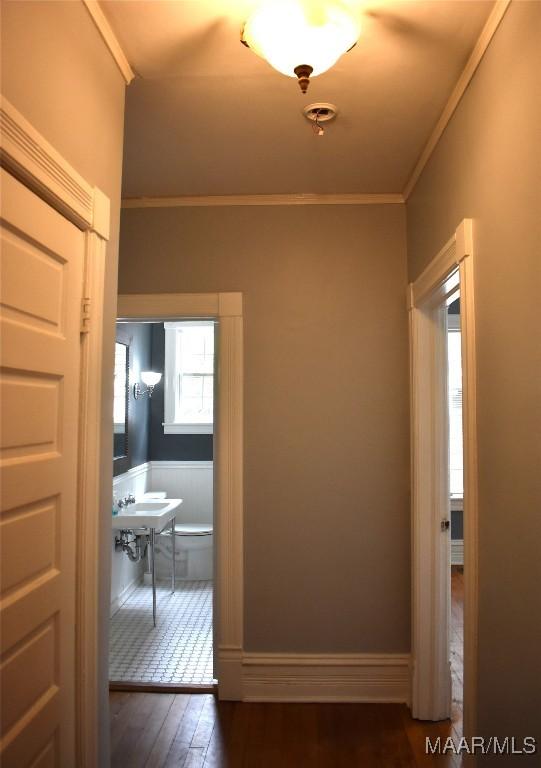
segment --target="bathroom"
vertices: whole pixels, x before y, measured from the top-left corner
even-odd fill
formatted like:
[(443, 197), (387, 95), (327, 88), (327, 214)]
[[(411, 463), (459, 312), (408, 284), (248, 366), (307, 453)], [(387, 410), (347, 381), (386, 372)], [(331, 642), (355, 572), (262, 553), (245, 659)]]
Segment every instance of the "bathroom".
[(213, 686), (213, 512), (214, 322), (209, 320), (177, 322), (117, 322), (115, 352), (114, 446), (112, 499), (111, 584), (109, 672), (110, 686), (115, 689), (206, 687)]

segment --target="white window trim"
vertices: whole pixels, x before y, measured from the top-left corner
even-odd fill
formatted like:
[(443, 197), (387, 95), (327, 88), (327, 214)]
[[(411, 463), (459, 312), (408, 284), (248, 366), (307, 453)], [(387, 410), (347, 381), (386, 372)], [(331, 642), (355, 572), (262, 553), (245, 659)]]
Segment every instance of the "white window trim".
[(185, 326), (190, 325), (198, 326), (205, 325), (214, 326), (213, 320), (164, 322), (165, 336), (164, 379), (164, 422), (162, 423), (164, 434), (214, 434), (214, 422), (206, 423), (175, 422), (175, 382), (176, 372), (174, 367), (167, 364), (168, 360), (174, 359), (176, 355), (176, 340), (175, 333), (180, 322)]
[(165, 422), (162, 424), (163, 428), (164, 434), (213, 434), (214, 430), (214, 426), (213, 423), (207, 423), (203, 424), (199, 423), (169, 423)]

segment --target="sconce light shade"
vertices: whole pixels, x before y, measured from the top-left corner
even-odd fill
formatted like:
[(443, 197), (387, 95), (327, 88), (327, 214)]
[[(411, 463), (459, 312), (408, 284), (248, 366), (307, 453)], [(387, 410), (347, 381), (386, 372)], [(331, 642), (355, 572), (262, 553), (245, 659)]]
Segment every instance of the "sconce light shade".
[(142, 381), (148, 386), (155, 386), (161, 380), (162, 374), (158, 372), (150, 371), (141, 371), (141, 377)]
[(263, 0), (246, 22), (242, 34), (242, 42), (267, 61), (280, 72), (291, 77), (298, 77), (302, 92), (306, 91), (309, 75), (315, 76), (331, 68), (341, 55), (355, 45), (360, 33), (359, 23), (355, 13), (344, 0)]
[(136, 400), (146, 394), (151, 398), (154, 387), (158, 384), (162, 377), (162, 374), (158, 372), (148, 371), (140, 372), (143, 383), (147, 385), (147, 390), (142, 390), (138, 382), (134, 384), (133, 390), (134, 396)]

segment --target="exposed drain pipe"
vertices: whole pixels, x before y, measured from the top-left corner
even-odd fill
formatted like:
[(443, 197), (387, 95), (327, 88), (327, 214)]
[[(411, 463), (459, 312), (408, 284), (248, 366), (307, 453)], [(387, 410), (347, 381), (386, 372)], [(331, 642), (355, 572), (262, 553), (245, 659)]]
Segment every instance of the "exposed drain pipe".
[(118, 551), (124, 551), (127, 555), (131, 562), (138, 563), (145, 557), (148, 544), (148, 536), (145, 534), (141, 534), (135, 535), (134, 540), (129, 540), (130, 530), (121, 530), (118, 537), (115, 538), (115, 549)]

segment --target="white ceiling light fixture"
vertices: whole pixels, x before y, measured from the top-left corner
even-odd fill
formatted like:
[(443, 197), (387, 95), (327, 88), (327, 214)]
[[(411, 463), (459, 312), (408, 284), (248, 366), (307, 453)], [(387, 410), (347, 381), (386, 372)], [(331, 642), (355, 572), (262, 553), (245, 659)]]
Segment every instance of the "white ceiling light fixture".
[(360, 28), (357, 16), (346, 0), (262, 0), (246, 22), (241, 34), (241, 41), (280, 72), (291, 77), (297, 77), (302, 93), (306, 93), (311, 76), (317, 76), (332, 67), (341, 56), (355, 45), (360, 34)]

